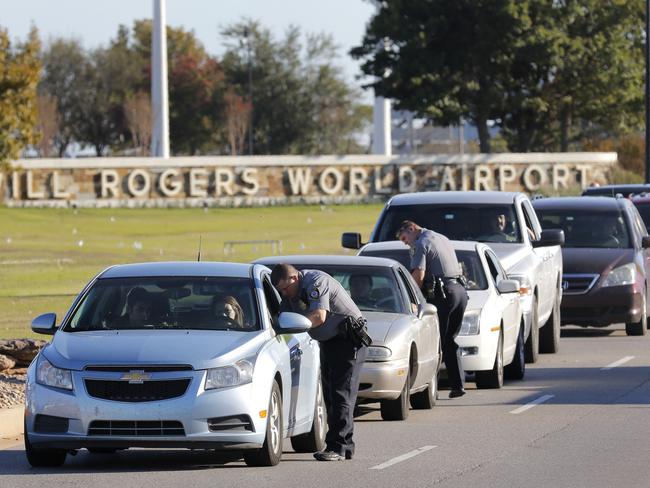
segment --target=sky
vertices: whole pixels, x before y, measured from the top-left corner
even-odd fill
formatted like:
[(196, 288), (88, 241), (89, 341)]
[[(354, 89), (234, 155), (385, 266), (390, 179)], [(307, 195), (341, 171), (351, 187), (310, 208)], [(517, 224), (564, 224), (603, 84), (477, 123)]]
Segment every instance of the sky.
[[(330, 0), (326, 1), (303, 0), (166, 0), (168, 25), (194, 31), (197, 37), (211, 54), (220, 55), (224, 49), (219, 33), (221, 28), (244, 18), (258, 20), (278, 37), (282, 36), (287, 27), (292, 24), (297, 25), (305, 32), (324, 32), (332, 35), (336, 43), (341, 47), (339, 63), (349, 81), (354, 81), (356, 75), (360, 74), (359, 63), (351, 59), (347, 53), (350, 48), (360, 43), (367, 23), (376, 9), (368, 0)], [(7, 29), (11, 38), (25, 39), (32, 23), (38, 28), (42, 39), (46, 42), (49, 37), (74, 37), (80, 39), (85, 47), (92, 48), (107, 44), (116, 34), (120, 24), (131, 26), (136, 19), (151, 18), (153, 14), (153, 0), (0, 0), (0, 26)]]

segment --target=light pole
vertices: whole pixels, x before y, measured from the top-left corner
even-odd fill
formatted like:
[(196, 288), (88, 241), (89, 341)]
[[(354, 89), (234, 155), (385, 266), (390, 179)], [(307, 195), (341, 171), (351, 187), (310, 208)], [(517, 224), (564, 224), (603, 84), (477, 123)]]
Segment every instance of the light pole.
[(645, 182), (650, 184), (650, 0), (646, 0), (645, 5)]
[(254, 107), (253, 102), (252, 79), (252, 66), (251, 49), (250, 32), (248, 27), (244, 27), (244, 35), (246, 39), (247, 52), (248, 74), (248, 95), (250, 106), (251, 106), (249, 120), (248, 146), (249, 150), (249, 155), (253, 155), (253, 115)]
[(165, 0), (154, 0), (154, 14), (152, 34), (152, 76), (151, 80), (152, 102), (152, 128), (151, 155), (155, 157), (169, 158), (169, 127), (168, 104), (167, 59), (166, 24)]

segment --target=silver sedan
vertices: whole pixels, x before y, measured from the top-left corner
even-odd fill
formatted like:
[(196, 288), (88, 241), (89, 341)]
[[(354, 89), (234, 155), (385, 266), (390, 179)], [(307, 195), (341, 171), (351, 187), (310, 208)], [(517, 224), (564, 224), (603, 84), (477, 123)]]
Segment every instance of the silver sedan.
[(311, 323), (299, 314), (279, 314), (280, 299), (270, 282), (269, 269), (259, 265), (223, 263), (188, 262), (125, 265), (109, 268), (92, 280), (78, 297), (58, 328), (55, 314), (44, 314), (32, 322), (33, 331), (54, 335), (53, 341), (43, 349), (28, 369), (25, 426), (25, 444), (28, 461), (35, 466), (57, 466), (64, 463), (67, 452), (82, 448), (97, 452), (110, 452), (131, 447), (153, 447), (244, 450), (244, 460), (251, 465), (275, 465), (281, 460), (283, 439), (289, 436), (296, 452), (312, 452), (323, 448), (326, 423), (319, 377), (319, 347), (306, 333)]
[(368, 331), (373, 341), (361, 373), (359, 396), (360, 402), (380, 402), (382, 419), (387, 420), (402, 420), (407, 418), (410, 404), (415, 409), (431, 409), (435, 404), (437, 392), (437, 378), (441, 357), (437, 312), (433, 305), (428, 304), (407, 270), (399, 263), (391, 259), (350, 256), (319, 256), (299, 255), (295, 256), (278, 256), (263, 258), (257, 261), (271, 267), (278, 263), (287, 262), (299, 269), (318, 269), (326, 272), (338, 280), (349, 293), (368, 321)]

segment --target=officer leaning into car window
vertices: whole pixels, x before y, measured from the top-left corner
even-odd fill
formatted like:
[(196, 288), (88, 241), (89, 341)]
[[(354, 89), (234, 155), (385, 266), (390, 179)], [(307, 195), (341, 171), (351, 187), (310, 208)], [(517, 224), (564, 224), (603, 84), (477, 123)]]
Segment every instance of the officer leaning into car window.
[(338, 281), (322, 271), (314, 270), (299, 271), (289, 264), (278, 264), (272, 269), (271, 280), (283, 297), (281, 310), (301, 313), (311, 320), (312, 326), (309, 333), (312, 338), (318, 340), (320, 345), (321, 376), (327, 415), (328, 431), (326, 435), (326, 449), (313, 455), (318, 461), (335, 461), (353, 458), (355, 447), (353, 436), (353, 416), (359, 385), (360, 372), (367, 353), (367, 346), (355, 343), (345, 329), (344, 324), (350, 316), (354, 320), (362, 319), (361, 312)]
[(438, 312), (443, 358), (448, 373), (451, 390), (449, 397), (454, 398), (464, 395), (464, 375), (455, 338), (460, 329), (468, 298), (465, 288), (461, 282), (461, 268), (449, 239), (443, 235), (421, 227), (412, 221), (403, 221), (398, 229), (396, 237), (413, 249), (410, 268), (413, 277), (422, 290), (428, 302), (435, 305)]

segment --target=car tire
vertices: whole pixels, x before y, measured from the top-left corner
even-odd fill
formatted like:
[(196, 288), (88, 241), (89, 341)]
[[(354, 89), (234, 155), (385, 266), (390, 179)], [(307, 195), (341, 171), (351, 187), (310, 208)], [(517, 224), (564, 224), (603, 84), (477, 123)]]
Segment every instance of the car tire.
[(324, 400), (321, 382), (319, 378), (317, 389), (317, 395), (313, 421), (311, 430), (307, 433), (295, 436), (290, 439), (292, 447), (296, 453), (308, 453), (320, 451), (325, 449), (325, 438), (327, 426), (327, 415)]
[(33, 447), (29, 441), (29, 437), (26, 426), (26, 421), (24, 424), (24, 439), (25, 451), (28, 462), (33, 467), (57, 467), (62, 466), (65, 462), (67, 454), (67, 451), (62, 449), (38, 449)]
[(516, 348), (512, 362), (504, 368), (504, 373), (506, 378), (516, 380), (522, 380), (525, 375), (525, 342), (524, 340), (525, 326), (522, 320), (517, 338)]
[(539, 349), (540, 353), (556, 353), (559, 351), (561, 319), (560, 314), (560, 295), (559, 291), (556, 295), (551, 315), (543, 327), (539, 330)]
[(405, 380), (404, 385), (399, 397), (393, 400), (380, 400), (380, 410), (382, 419), (388, 421), (396, 421), (407, 420), (409, 413), (409, 404), (410, 396), (409, 398), (410, 380), (410, 370), (408, 370)]
[(280, 461), (282, 454), (283, 441), (282, 398), (278, 384), (275, 380), (272, 386), (267, 414), (267, 420), (265, 440), (262, 447), (258, 449), (244, 451), (244, 459), (247, 465), (252, 466), (272, 466), (277, 465)]
[(488, 371), (476, 371), (475, 374), (476, 386), (480, 389), (497, 389), (502, 387), (504, 378), (503, 355), (503, 332), (500, 330), (497, 347), (493, 368)]
[(647, 334), (647, 305), (644, 290), (642, 304), (641, 318), (638, 322), (630, 323), (626, 323), (625, 326), (626, 334), (629, 336), (642, 336)]
[(438, 380), (439, 362), (435, 365), (433, 377), (426, 388), (422, 391), (414, 394), (410, 396), (410, 403), (413, 409), (424, 410), (431, 409), (435, 406), (437, 398), (437, 388)]
[(539, 345), (539, 335), (537, 297), (533, 296), (531, 324), (531, 328), (529, 336), (525, 344), (525, 359), (526, 363), (534, 363), (538, 361)]

